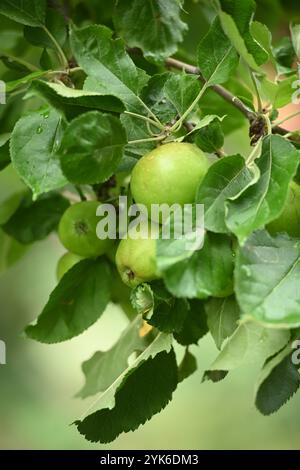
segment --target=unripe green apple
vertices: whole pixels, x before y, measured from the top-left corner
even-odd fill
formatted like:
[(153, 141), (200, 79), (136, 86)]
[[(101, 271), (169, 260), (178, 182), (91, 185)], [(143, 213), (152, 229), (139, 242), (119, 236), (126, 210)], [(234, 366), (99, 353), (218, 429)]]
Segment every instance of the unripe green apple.
[(166, 204), (171, 205), (176, 203), (182, 205), (194, 202), (197, 188), (207, 171), (209, 166), (209, 161), (205, 154), (195, 145), (188, 143), (175, 143), (175, 142), (160, 146), (141, 158), (134, 167), (131, 179), (131, 189), (133, 197), (136, 203), (146, 205), (150, 217), (151, 204)]
[(96, 216), (96, 211), (100, 203), (97, 201), (83, 201), (70, 206), (65, 212), (61, 218), (58, 231), (60, 240), (67, 250), (78, 255), (85, 257), (94, 257), (102, 255), (109, 249), (113, 242), (109, 239), (102, 240), (97, 237), (96, 230), (100, 217)]
[(145, 236), (145, 230), (141, 231), (136, 239), (132, 238), (132, 231), (129, 231), (127, 235), (128, 238), (122, 239), (118, 247), (116, 254), (116, 265), (122, 280), (127, 285), (132, 288), (144, 282), (148, 282), (159, 278), (156, 266), (156, 240), (151, 238), (147, 229), (148, 234), (146, 239), (142, 237), (142, 231)]
[(293, 181), (289, 184), (288, 196), (284, 207), (281, 213), (278, 218), (271, 222), (267, 227), (269, 233), (273, 235), (280, 232), (285, 232), (292, 237), (300, 238), (300, 186)]
[(76, 264), (84, 258), (76, 254), (70, 252), (66, 252), (59, 260), (57, 265), (56, 276), (57, 274), (57, 279), (59, 282), (64, 275), (67, 271), (68, 271)]
[(111, 301), (116, 304), (119, 304), (129, 320), (135, 317), (137, 313), (133, 307), (130, 300), (131, 290), (128, 286), (123, 283), (117, 270), (117, 269), (113, 268), (113, 276), (111, 290)]

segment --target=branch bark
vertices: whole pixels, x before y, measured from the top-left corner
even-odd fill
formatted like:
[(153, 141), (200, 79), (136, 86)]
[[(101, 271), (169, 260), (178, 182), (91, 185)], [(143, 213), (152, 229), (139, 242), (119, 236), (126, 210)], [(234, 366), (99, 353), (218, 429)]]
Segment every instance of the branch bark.
[[(220, 85), (215, 85), (210, 87), (220, 96), (226, 101), (231, 104), (237, 109), (249, 120), (250, 124), (257, 118), (257, 114), (251, 110), (237, 97), (229, 91)], [(197, 67), (173, 58), (167, 58), (165, 63), (168, 68), (173, 68), (184, 71), (188, 73), (198, 75), (200, 80), (205, 83), (205, 80), (201, 73), (200, 69)], [(288, 131), (280, 126), (276, 126), (273, 128), (273, 132), (284, 136)]]

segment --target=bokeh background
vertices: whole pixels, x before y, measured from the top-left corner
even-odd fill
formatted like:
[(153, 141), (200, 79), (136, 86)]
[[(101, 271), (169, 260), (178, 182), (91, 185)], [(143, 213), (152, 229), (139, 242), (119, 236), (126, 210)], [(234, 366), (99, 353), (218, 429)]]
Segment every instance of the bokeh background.
[[(57, 261), (63, 250), (54, 234), (48, 240), (35, 244), (17, 264), (0, 274), (0, 338), (7, 344), (7, 365), (0, 365), (0, 449), (300, 449), (300, 427), (299, 423), (300, 393), (275, 415), (266, 418), (259, 414), (254, 405), (254, 386), (259, 368), (257, 364), (234, 371), (222, 382), (215, 384), (209, 382), (201, 383), (202, 374), (218, 353), (209, 336), (201, 341), (199, 347), (192, 347), (192, 352), (197, 356), (199, 371), (180, 385), (174, 395), (173, 400), (165, 410), (135, 432), (120, 436), (114, 443), (101, 446), (86, 442), (70, 424), (84, 412), (89, 403), (73, 397), (83, 384), (83, 377), (80, 367), (81, 363), (92, 355), (95, 350), (109, 348), (126, 325), (126, 318), (116, 305), (111, 305), (96, 324), (77, 338), (59, 345), (45, 345), (26, 339), (22, 333), (24, 326), (39, 314), (56, 282), (55, 275)], [(289, 18), (300, 18), (299, 1), (282, 2), (275, 0), (259, 1), (258, 18), (270, 26), (276, 40), (287, 33)], [(186, 4), (185, 18), (191, 26), (185, 41), (185, 47), (192, 55), (199, 38), (199, 20), (205, 33), (207, 26), (201, 3), (188, 0)], [(22, 187), (12, 168), (8, 168), (0, 173), (0, 202)], [(225, 149), (228, 153), (249, 152), (246, 126), (227, 137)], [(9, 25), (0, 19), (0, 36)], [(298, 121), (289, 122), (290, 129), (300, 126)], [(295, 110), (292, 106), (282, 111), (289, 114)], [(6, 33), (7, 42), (11, 35)], [(92, 1), (84, 3), (96, 4)]]

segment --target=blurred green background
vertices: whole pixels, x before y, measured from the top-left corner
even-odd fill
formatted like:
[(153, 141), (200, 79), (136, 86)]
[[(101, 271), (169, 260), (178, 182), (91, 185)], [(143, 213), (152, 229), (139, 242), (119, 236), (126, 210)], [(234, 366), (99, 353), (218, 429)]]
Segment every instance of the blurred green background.
[[(116, 306), (111, 305), (100, 320), (86, 332), (77, 338), (62, 344), (48, 346), (26, 339), (22, 334), (25, 325), (39, 314), (56, 282), (55, 275), (56, 263), (63, 250), (54, 234), (46, 241), (38, 243), (28, 251), (24, 258), (6, 272), (0, 273), (0, 338), (7, 344), (7, 365), (0, 365), (0, 449), (263, 449), (300, 449), (300, 430), (299, 421), (300, 393), (274, 416), (264, 418), (254, 407), (254, 385), (259, 368), (258, 364), (234, 371), (222, 382), (215, 384), (209, 382), (201, 383), (202, 374), (216, 356), (217, 351), (211, 339), (207, 337), (191, 350), (197, 356), (199, 371), (180, 385), (174, 395), (173, 400), (165, 410), (135, 432), (120, 436), (115, 442), (106, 446), (87, 443), (70, 424), (87, 409), (89, 402), (73, 398), (84, 382), (80, 364), (99, 349), (107, 349), (115, 341), (126, 324), (125, 316)], [(257, 16), (272, 28), (275, 39), (287, 33), (289, 17), (300, 16), (299, 1), (260, 0)], [(191, 28), (185, 39), (185, 53), (193, 55), (199, 36), (207, 30), (207, 15), (201, 2), (189, 0), (186, 4), (185, 20), (189, 22)], [(0, 173), (0, 202), (20, 188), (20, 183), (10, 167)], [(228, 137), (225, 148), (228, 153), (249, 152), (246, 126)], [(11, 123), (5, 122), (9, 130)], [(86, 3), (95, 4), (95, 0)]]

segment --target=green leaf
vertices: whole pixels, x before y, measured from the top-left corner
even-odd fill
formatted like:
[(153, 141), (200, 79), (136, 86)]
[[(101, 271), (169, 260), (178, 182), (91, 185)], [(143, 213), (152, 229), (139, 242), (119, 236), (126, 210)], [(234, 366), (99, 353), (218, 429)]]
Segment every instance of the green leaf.
[[(213, 124), (218, 122), (219, 127), (221, 123), (226, 116), (222, 116), (222, 117), (215, 115), (210, 115), (208, 114), (198, 121), (188, 133), (183, 135), (183, 136), (176, 138), (176, 142), (181, 142), (191, 136), (196, 139), (195, 140), (195, 144), (202, 148), (198, 143), (197, 139), (199, 134), (202, 130), (207, 137), (210, 133), (210, 130), (209, 132), (210, 127), (213, 127)], [(220, 131), (222, 135), (223, 137), (223, 134), (220, 126)], [(220, 138), (220, 135), (217, 137)], [(210, 152), (210, 150), (207, 151)], [(206, 151), (208, 150), (203, 150)]]
[(224, 136), (220, 122), (217, 118), (214, 118), (209, 124), (201, 127), (197, 132), (194, 143), (205, 152), (212, 153), (217, 151), (223, 147), (224, 141)]
[(0, 229), (0, 272), (3, 272), (15, 263), (24, 256), (28, 249), (28, 245), (23, 245), (18, 242), (14, 239), (10, 237), (6, 234)]
[[(169, 261), (165, 259), (167, 253), (163, 249), (167, 247), (165, 243), (161, 244), (158, 239), (157, 252), (157, 265), (159, 270), (162, 274), (167, 288), (175, 297), (200, 298), (206, 298), (209, 296), (217, 296), (230, 295), (232, 290), (233, 259), (230, 239), (223, 235), (218, 235), (211, 233), (207, 233), (205, 239), (204, 245), (202, 249), (196, 251), (190, 256), (182, 261), (176, 259), (176, 251), (174, 250), (173, 258), (170, 256)], [(163, 243), (169, 241), (172, 247), (172, 240), (161, 240)]]
[(274, 82), (265, 77), (259, 77), (257, 82), (259, 91), (262, 98), (267, 101), (271, 103), (274, 109), (283, 107), (288, 104), (292, 102), (292, 96), (294, 92), (294, 88), (293, 85), (297, 77), (295, 74), (291, 75), (291, 76), (279, 81)]
[[(122, 125), (126, 132), (128, 142), (138, 140), (151, 138), (149, 131), (145, 122), (130, 115), (126, 114), (121, 114), (120, 119)], [(140, 143), (134, 144), (129, 144), (126, 146), (126, 150), (136, 156), (142, 156), (148, 153), (157, 146), (156, 145), (155, 141), (149, 142), (145, 141)]]
[(73, 338), (81, 333), (98, 320), (98, 319), (104, 311), (110, 299), (110, 290), (112, 281), (110, 268), (108, 263), (104, 258), (98, 259), (87, 259), (79, 262), (65, 274), (60, 282), (51, 294), (47, 303), (37, 320), (37, 324), (27, 326), (25, 331), (28, 337), (44, 343), (55, 343), (64, 341)]
[(29, 244), (35, 241), (45, 239), (52, 231), (56, 230), (57, 227), (62, 215), (69, 206), (69, 201), (59, 194), (49, 194), (41, 196), (38, 200), (32, 201), (31, 196), (27, 195), (23, 198), (18, 208), (2, 227), (3, 230), (22, 244)]
[[(266, 50), (257, 40), (252, 38), (252, 21), (256, 8), (256, 4), (254, 0), (243, 0), (243, 3), (239, 0), (221, 0), (221, 4), (223, 11), (230, 15), (235, 24), (239, 34), (239, 38), (234, 36), (233, 43), (236, 40), (243, 41), (249, 54), (251, 54), (257, 65), (261, 65), (268, 60), (269, 56)], [(225, 20), (221, 19), (223, 27), (224, 26), (223, 21)], [(224, 30), (227, 34), (226, 26)], [(228, 36), (232, 39), (232, 36)], [(241, 53), (239, 49), (237, 51)]]
[(160, 330), (160, 331), (168, 333), (173, 332), (175, 333), (181, 331), (183, 326), (189, 310), (189, 306), (188, 302), (184, 299), (173, 299), (171, 306), (167, 304), (161, 303), (154, 309), (153, 313), (149, 319), (146, 317), (147, 321), (150, 325), (154, 326)]
[(276, 329), (267, 329), (254, 322), (244, 322), (235, 330), (233, 334), (226, 343), (224, 347), (215, 360), (210, 368), (211, 371), (228, 371), (233, 370), (241, 366), (258, 363), (263, 363), (267, 358), (281, 350), (288, 342), (290, 335), (289, 331)]
[(6, 68), (10, 70), (25, 73), (29, 74), (28, 73), (33, 70), (30, 69), (30, 65), (27, 66), (26, 63), (22, 63), (18, 60), (19, 59), (14, 57), (9, 54), (5, 54), (1, 52), (0, 55), (0, 60), (2, 61)]
[(292, 144), (282, 137), (277, 135), (271, 135), (264, 139), (260, 158), (256, 160), (260, 173), (260, 177), (257, 182), (249, 187), (237, 198), (227, 203), (228, 210), (226, 223), (228, 227), (238, 238), (241, 243), (256, 229), (260, 228), (277, 217), (282, 210), (287, 197), (289, 184), (296, 172), (299, 161), (299, 153)]
[(165, 94), (168, 100), (173, 104), (177, 111), (180, 116), (186, 111), (193, 102), (199, 93), (200, 89), (200, 83), (197, 76), (182, 73), (180, 74), (172, 74), (165, 84), (164, 88)]
[(265, 363), (258, 381), (255, 404), (259, 411), (264, 415), (269, 415), (277, 411), (298, 391), (300, 384), (300, 374), (296, 364), (292, 362), (293, 349), (290, 343), (288, 346), (275, 356), (271, 358)]
[(23, 34), (22, 27), (17, 26), (19, 25), (14, 25), (14, 28), (12, 28), (6, 29), (3, 24), (3, 28), (1, 28), (0, 34), (1, 50), (4, 51), (10, 51), (16, 48), (20, 43), (21, 40), (22, 42)]
[(140, 330), (143, 323), (142, 317), (138, 316), (131, 322), (123, 332), (117, 342), (108, 350), (104, 352), (100, 351), (96, 352), (91, 358), (82, 364), (82, 369), (85, 376), (85, 383), (82, 389), (77, 395), (82, 398), (92, 395), (105, 390), (117, 379), (128, 366), (128, 358), (134, 353), (139, 353), (145, 349), (147, 344), (146, 340), (140, 336)]
[(97, 410), (81, 421), (76, 421), (75, 423), (79, 431), (88, 441), (107, 443), (115, 439), (120, 433), (134, 430), (164, 408), (172, 398), (172, 393), (176, 389), (178, 378), (178, 371), (174, 352), (171, 346), (171, 339), (169, 335), (159, 334), (148, 347), (119, 377), (94, 403), (92, 408)]
[(157, 61), (162, 61), (167, 57), (172, 55), (177, 51), (177, 46), (183, 39), (183, 32), (187, 30), (187, 25), (180, 20), (181, 0), (153, 0), (149, 1), (139, 0), (118, 0), (114, 16), (114, 23), (117, 31), (122, 36), (129, 47), (137, 47), (143, 50), (145, 57)]
[[(262, 59), (265, 63), (267, 57), (266, 54), (267, 53), (272, 64), (275, 65), (275, 59), (272, 46), (272, 34), (268, 27), (264, 24), (258, 21), (254, 21), (250, 23), (250, 33), (254, 41), (260, 45), (261, 49), (263, 49), (262, 55)], [(255, 53), (257, 63), (260, 63), (259, 57)], [(257, 45), (253, 46), (257, 48)]]
[(228, 371), (218, 370), (209, 370), (205, 371), (202, 378), (202, 382), (208, 381), (209, 380), (215, 383), (216, 383), (224, 379), (228, 375)]
[(31, 26), (36, 27), (44, 25), (45, 21), (46, 0), (1, 0), (0, 9), (0, 13), (8, 17), (13, 20), (22, 24)]
[(204, 204), (205, 210), (205, 215), (204, 220), (205, 224), (205, 228), (211, 231), (219, 233), (227, 233), (228, 229), (225, 223), (225, 203), (227, 199), (236, 196), (250, 186), (254, 184), (257, 179), (257, 175), (255, 175), (253, 169), (246, 166), (244, 158), (238, 154), (232, 156), (224, 157), (212, 164), (200, 185), (197, 192), (196, 202), (200, 204)]
[[(55, 39), (57, 43), (61, 46), (63, 46), (66, 40), (67, 36), (67, 31), (65, 22), (64, 18), (60, 12), (56, 10), (49, 8), (46, 12), (46, 16), (45, 25), (47, 29)], [(24, 36), (27, 41), (35, 46), (53, 49), (56, 50), (56, 46), (45, 29), (43, 28), (39, 28), (28, 26), (24, 26)]]
[(231, 16), (224, 12), (220, 10), (219, 16), (222, 26), (224, 32), (229, 39), (232, 45), (244, 60), (251, 69), (262, 74), (262, 70), (257, 63), (253, 56), (248, 50), (245, 41), (238, 28), (234, 20)]
[[(194, 253), (202, 247), (204, 240), (204, 232), (203, 221), (200, 219), (202, 214), (201, 207), (196, 209), (194, 205), (184, 205), (182, 213), (182, 220), (191, 221), (191, 226), (182, 233), (181, 218), (177, 221), (173, 213), (161, 228), (160, 238), (156, 242), (156, 259), (158, 271), (163, 272), (180, 262), (190, 259)], [(164, 234), (164, 229), (166, 229), (167, 237)]]
[(174, 337), (179, 344), (186, 346), (193, 344), (198, 344), (198, 341), (208, 332), (208, 328), (205, 314), (204, 305), (202, 301), (193, 299), (189, 301), (189, 308), (181, 329), (179, 332), (174, 332)]
[[(169, 78), (173, 76), (173, 74), (167, 72), (165, 73), (152, 76), (147, 84), (143, 89), (141, 93), (141, 98), (148, 107), (157, 117), (161, 123), (166, 124), (171, 122), (175, 118), (178, 113), (172, 103), (167, 100), (164, 87)], [(126, 130), (128, 141), (132, 141), (144, 139), (149, 139), (151, 136), (150, 130), (157, 134), (161, 130), (152, 125), (148, 127), (145, 121), (137, 117), (126, 114), (121, 114), (121, 121)], [(129, 151), (136, 155), (142, 156), (149, 152), (156, 147), (156, 143), (152, 141), (153, 142), (143, 142), (126, 146)]]
[(123, 149), (126, 143), (126, 137), (125, 132), (120, 122), (116, 117), (96, 111), (91, 111), (81, 115), (72, 121), (67, 127), (62, 140), (60, 149), (62, 170), (70, 182), (82, 184), (90, 184), (99, 183), (107, 180), (114, 173), (120, 162), (123, 154)]
[(178, 381), (181, 382), (190, 376), (195, 372), (197, 371), (197, 361), (194, 355), (187, 349), (186, 350), (184, 356), (179, 366), (178, 371)]
[(139, 112), (141, 108), (141, 104), (138, 95), (147, 82), (148, 78), (145, 72), (137, 68), (125, 50), (124, 42), (119, 39), (113, 40), (111, 37), (113, 32), (104, 26), (93, 25), (80, 29), (71, 28), (70, 39), (72, 51), (79, 65), (89, 75), (88, 80), (85, 84), (85, 89), (88, 90), (98, 92), (104, 95), (112, 95), (117, 97), (125, 104), (126, 108)]
[[(142, 89), (141, 97), (143, 101), (151, 110), (158, 118), (162, 123), (166, 124), (171, 122), (176, 116), (178, 112), (172, 103), (167, 99), (166, 92), (166, 84), (169, 83), (167, 90), (170, 84), (174, 84), (174, 80), (182, 83), (186, 80), (183, 78), (172, 78), (175, 77), (174, 73), (168, 72), (153, 75), (149, 80), (146, 86)], [(172, 90), (171, 88), (170, 92), (172, 97)], [(192, 86), (190, 81), (190, 85), (192, 89)]]
[(39, 61), (41, 68), (45, 70), (52, 70), (53, 68), (53, 62), (49, 53), (47, 49), (45, 48), (44, 48)]
[(144, 319), (151, 325), (165, 333), (177, 332), (181, 330), (189, 309), (189, 305), (187, 301), (174, 298), (165, 288), (160, 282), (151, 284), (151, 286), (147, 284), (142, 284), (136, 287), (132, 293), (131, 297), (134, 308), (143, 315)]
[(243, 313), (249, 317), (253, 318), (264, 324), (285, 328), (291, 328), (300, 326), (300, 293), (298, 287), (300, 280), (300, 242), (283, 235), (272, 237), (265, 231), (258, 231), (251, 235), (238, 253), (235, 272), (235, 284), (237, 299)]
[(43, 112), (32, 112), (21, 118), (15, 126), (11, 138), (10, 147), (12, 163), (20, 176), (33, 192), (34, 198), (41, 194), (63, 186), (68, 183), (61, 170), (59, 159), (57, 153), (65, 126), (60, 115), (54, 110), (47, 110)]
[(0, 171), (4, 169), (11, 162), (10, 158), (9, 149), (9, 141), (11, 134), (9, 133), (3, 133), (5, 134), (0, 134)]
[(9, 197), (0, 203), (0, 225), (2, 225), (6, 223), (16, 211), (18, 208), (24, 196), (24, 192), (18, 192), (13, 194)]
[(23, 77), (6, 83), (6, 92), (9, 93), (15, 90), (15, 89), (24, 85), (30, 84), (33, 80), (37, 79), (47, 74), (49, 72), (47, 71), (35, 71)]
[(69, 120), (77, 116), (77, 115), (90, 109), (96, 109), (114, 112), (122, 112), (124, 109), (122, 102), (114, 96), (101, 95), (100, 93), (71, 88), (59, 83), (48, 83), (44, 81), (37, 80), (32, 83), (29, 93), (33, 93), (38, 95), (45, 99), (50, 105), (65, 116)]
[(207, 316), (207, 324), (210, 332), (213, 338), (218, 349), (221, 349), (223, 343), (225, 339), (232, 335), (238, 325), (238, 321), (240, 317), (240, 309), (236, 301), (234, 295), (229, 297), (221, 298), (220, 299), (214, 298), (211, 299), (206, 303), (205, 308)]
[(295, 57), (295, 52), (291, 38), (288, 36), (281, 38), (279, 42), (272, 49), (276, 63), (275, 63), (278, 74), (282, 74), (289, 73), (294, 70), (292, 69)]
[(127, 173), (131, 172), (137, 161), (137, 159), (133, 156), (124, 154), (120, 163), (116, 170), (116, 173)]
[(300, 60), (300, 24), (291, 24), (290, 27), (291, 37), (294, 49), (298, 60)]
[(226, 82), (230, 77), (238, 65), (238, 56), (233, 46), (223, 31), (218, 18), (216, 18), (212, 24), (210, 29), (206, 36), (201, 41), (198, 47), (198, 65), (203, 76), (210, 86)]

